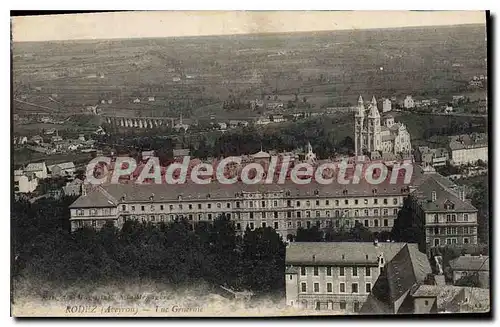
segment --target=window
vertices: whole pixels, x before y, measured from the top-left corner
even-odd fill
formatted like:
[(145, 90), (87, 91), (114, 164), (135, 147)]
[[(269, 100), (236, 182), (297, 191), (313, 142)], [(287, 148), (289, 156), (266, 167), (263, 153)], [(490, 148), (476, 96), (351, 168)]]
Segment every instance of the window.
[(358, 210), (354, 210), (354, 216), (357, 217), (359, 216), (359, 211)]
[(358, 271), (357, 267), (352, 267), (352, 276), (356, 277), (357, 275), (358, 277)]
[(249, 201), (249, 207), (252, 208), (253, 208), (254, 203), (252, 202), (254, 201)]
[(239, 208), (240, 208), (240, 203), (238, 200), (236, 203), (236, 207)]
[(314, 291), (315, 293), (319, 293), (319, 283), (314, 283)]
[(300, 207), (300, 201), (297, 201), (296, 204), (297, 207)]
[(217, 208), (219, 208), (220, 209), (222, 205), (220, 204), (222, 203), (217, 203)]
[(376, 219), (374, 221), (374, 227), (379, 227), (379, 221), (380, 220)]
[(339, 276), (345, 276), (345, 267), (339, 267)]
[(331, 267), (327, 267), (326, 272), (327, 276), (332, 276), (332, 271)]
[(299, 211), (296, 212), (296, 217), (299, 218), (301, 218), (301, 212)]
[(315, 204), (316, 202), (316, 206), (319, 206), (320, 205), (320, 201), (318, 200), (316, 200)]
[(122, 211), (126, 211), (126, 205), (122, 205)]
[(434, 239), (434, 246), (439, 246), (440, 244), (440, 240), (438, 239)]
[(347, 199), (344, 200), (345, 205), (348, 205), (349, 204), (349, 200)]
[(265, 201), (261, 201), (261, 207), (265, 208), (264, 207), (266, 206), (266, 202)]
[(369, 216), (369, 211), (370, 210), (366, 209), (364, 211), (364, 216)]
[(378, 209), (374, 209), (374, 216), (378, 216), (379, 214), (379, 213)]
[(355, 199), (354, 201), (355, 205), (358, 205), (358, 199)]
[(287, 207), (291, 207), (292, 205), (291, 204), (291, 200), (287, 200)]
[(254, 228), (254, 223), (250, 223), (250, 229), (253, 230)]
[(374, 201), (373, 202), (374, 204), (378, 204), (378, 199), (376, 198), (372, 200)]
[(306, 211), (306, 217), (309, 218), (310, 218), (311, 214), (310, 216), (310, 211)]
[(384, 227), (388, 227), (388, 219), (384, 219), (383, 221)]
[(395, 217), (398, 213), (398, 209), (393, 209), (393, 215), (395, 215)]
[(351, 288), (352, 293), (358, 293), (358, 284), (356, 283), (352, 283)]
[(266, 228), (266, 222), (262, 222), (262, 227), (265, 228)]
[(316, 217), (320, 217), (320, 211), (316, 211)]
[(393, 204), (396, 205), (398, 204), (398, 199), (397, 198), (393, 198)]
[(287, 213), (287, 218), (291, 218), (291, 213), (289, 210)]
[(388, 215), (388, 209), (383, 209), (383, 215), (386, 216)]
[(131, 207), (132, 212), (133, 211), (135, 211), (135, 207), (133, 204)]
[(345, 283), (340, 283), (339, 286), (339, 292), (341, 293), (345, 293)]
[(141, 211), (145, 211), (145, 206), (141, 206)]
[(367, 219), (364, 220), (364, 225), (365, 227), (369, 227), (369, 220)]
[(335, 205), (338, 206), (339, 206), (339, 200), (335, 200)]
[(227, 204), (226, 202), (226, 207), (229, 208), (231, 208), (231, 204), (228, 202)]
[(388, 200), (386, 199), (387, 198), (383, 199), (383, 204), (386, 205), (388, 204)]
[(327, 291), (328, 293), (332, 293), (333, 292), (332, 283), (327, 283)]
[(325, 206), (326, 204), (328, 207), (329, 203), (329, 200), (326, 200), (325, 202)]
[(169, 205), (169, 210), (173, 210), (173, 205)]
[(307, 290), (307, 284), (304, 282), (302, 282), (301, 285), (301, 292), (306, 292)]
[(209, 202), (207, 205), (208, 210), (209, 209), (211, 209), (211, 205)]
[(164, 205), (160, 205), (160, 210), (163, 211), (164, 209)]
[(274, 217), (274, 218), (278, 218), (278, 212), (276, 211), (273, 213)]
[(252, 212), (249, 213), (249, 218), (252, 219), (254, 218), (254, 213)]
[(314, 273), (313, 271), (314, 276), (318, 276), (319, 274), (319, 270), (317, 266), (316, 265), (313, 269)]
[(279, 225), (278, 222), (274, 222), (274, 229), (277, 229), (275, 230), (279, 229)]
[(266, 217), (266, 212), (262, 212), (261, 215), (264, 220)]
[(306, 276), (306, 267), (301, 267), (301, 274), (302, 276)]
[(208, 219), (211, 220), (212, 220), (212, 214), (209, 213), (208, 215)]
[(367, 293), (371, 293), (371, 283), (366, 283), (365, 288), (365, 292)]
[(346, 308), (346, 302), (344, 301), (340, 301), (339, 305), (341, 310), (345, 310)]
[(241, 223), (237, 223), (236, 226), (237, 230), (241, 230)]
[(464, 214), (463, 217), (464, 222), (468, 222), (468, 214)]
[(463, 238), (463, 243), (465, 244), (469, 244), (469, 238)]
[(371, 275), (371, 267), (366, 267), (365, 270), (365, 276), (370, 277)]
[(306, 206), (309, 207), (310, 206), (310, 202), (308, 199), (306, 202)]
[(429, 302), (430, 301), (426, 300), (424, 302), (425, 306), (428, 306)]
[(183, 205), (181, 204), (179, 204), (179, 209), (182, 210), (183, 209)]

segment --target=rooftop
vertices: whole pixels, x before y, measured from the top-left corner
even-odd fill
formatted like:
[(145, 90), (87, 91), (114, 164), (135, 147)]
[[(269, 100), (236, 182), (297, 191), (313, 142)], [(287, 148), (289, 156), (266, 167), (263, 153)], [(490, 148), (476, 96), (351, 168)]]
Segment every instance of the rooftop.
[(293, 242), (286, 248), (286, 259), (285, 261), (287, 265), (316, 265), (339, 264), (377, 264), (378, 256), (382, 254), (385, 261), (390, 261), (407, 243), (391, 243), (380, 242), (376, 245), (372, 242)]
[(489, 271), (490, 267), (489, 266), (490, 262), (489, 261), (489, 256), (461, 256), (451, 261), (450, 260), (449, 264), (452, 270), (465, 271)]

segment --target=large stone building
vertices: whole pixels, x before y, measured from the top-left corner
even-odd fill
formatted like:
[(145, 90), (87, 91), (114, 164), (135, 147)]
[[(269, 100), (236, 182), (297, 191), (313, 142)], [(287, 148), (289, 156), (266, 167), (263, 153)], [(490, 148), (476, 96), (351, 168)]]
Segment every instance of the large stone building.
[(450, 160), (452, 165), (458, 165), (473, 164), (480, 160), (484, 162), (488, 162), (488, 136), (484, 133), (475, 133), (471, 134), (458, 135), (449, 137), (449, 147), (451, 155)]
[(370, 154), (376, 151), (383, 153), (401, 154), (408, 155), (411, 151), (411, 144), (410, 135), (403, 123), (395, 123), (393, 115), (385, 114), (382, 118), (378, 109), (375, 97), (373, 97), (370, 105), (366, 109), (362, 98), (360, 95), (357, 108), (355, 115), (355, 154), (358, 156), (368, 153)]
[(403, 202), (409, 191), (408, 184), (391, 184), (389, 178), (377, 185), (368, 185), (364, 179), (358, 184), (350, 183), (346, 185), (324, 185), (313, 181), (306, 185), (300, 185), (288, 180), (283, 184), (245, 184), (240, 182), (224, 186), (215, 182), (203, 185), (191, 183), (172, 185), (150, 184), (137, 185), (133, 183), (103, 185), (86, 190), (70, 207), (72, 230), (85, 226), (101, 227), (108, 220), (120, 228), (127, 219), (154, 222), (171, 222), (179, 218), (185, 218), (193, 225), (199, 222), (210, 222), (222, 214), (230, 214), (237, 231), (243, 232), (247, 226), (251, 229), (265, 226), (272, 227), (285, 238), (289, 235), (295, 235), (297, 228), (316, 226), (321, 228), (345, 226), (349, 227), (358, 222), (374, 231), (382, 231), (391, 229)]
[(358, 313), (378, 282), (380, 276), (390, 275), (389, 293), (396, 299), (396, 305), (401, 305), (397, 300), (406, 298), (408, 289), (416, 283), (423, 281), (427, 274), (431, 272), (428, 260), (424, 254), (418, 251), (416, 244), (399, 243), (367, 242), (298, 242), (289, 244), (286, 250), (285, 274), (286, 294), (286, 304), (292, 306), (304, 309), (321, 310), (327, 310), (345, 313)]
[(425, 233), (425, 244), (421, 244), (421, 248), (425, 248), (428, 252), (433, 247), (448, 245), (478, 244), (477, 231), (477, 210), (465, 197), (464, 190), (439, 174), (431, 172), (425, 174), (419, 180), (415, 190), (410, 195), (410, 200), (415, 223), (423, 229)]

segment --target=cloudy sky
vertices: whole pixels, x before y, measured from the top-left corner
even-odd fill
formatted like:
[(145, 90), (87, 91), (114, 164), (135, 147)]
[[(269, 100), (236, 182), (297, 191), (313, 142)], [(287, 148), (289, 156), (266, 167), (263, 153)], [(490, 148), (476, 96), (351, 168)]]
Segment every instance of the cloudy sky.
[(17, 17), (12, 18), (12, 32), (14, 41), (36, 41), (59, 40), (123, 38), (213, 35), (311, 31), (380, 28), (443, 25), (474, 24), (485, 24), (485, 13), (481, 11), (421, 11), (417, 12), (399, 11), (276, 11), (154, 11), (152, 12), (128, 12)]

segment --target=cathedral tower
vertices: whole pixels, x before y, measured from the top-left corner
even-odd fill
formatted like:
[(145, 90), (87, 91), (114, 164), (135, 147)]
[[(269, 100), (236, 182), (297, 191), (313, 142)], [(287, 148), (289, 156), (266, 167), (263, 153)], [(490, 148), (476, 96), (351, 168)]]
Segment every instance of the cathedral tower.
[(356, 109), (355, 120), (355, 155), (357, 156), (362, 155), (362, 151), (364, 147), (364, 121), (365, 117), (364, 112), (365, 110), (362, 96), (360, 95), (358, 100), (357, 111)]
[(374, 96), (373, 97), (369, 108), (369, 112), (367, 122), (368, 123), (367, 130), (367, 148), (368, 152), (379, 150), (381, 147), (381, 129), (380, 114), (377, 107), (377, 102)]

